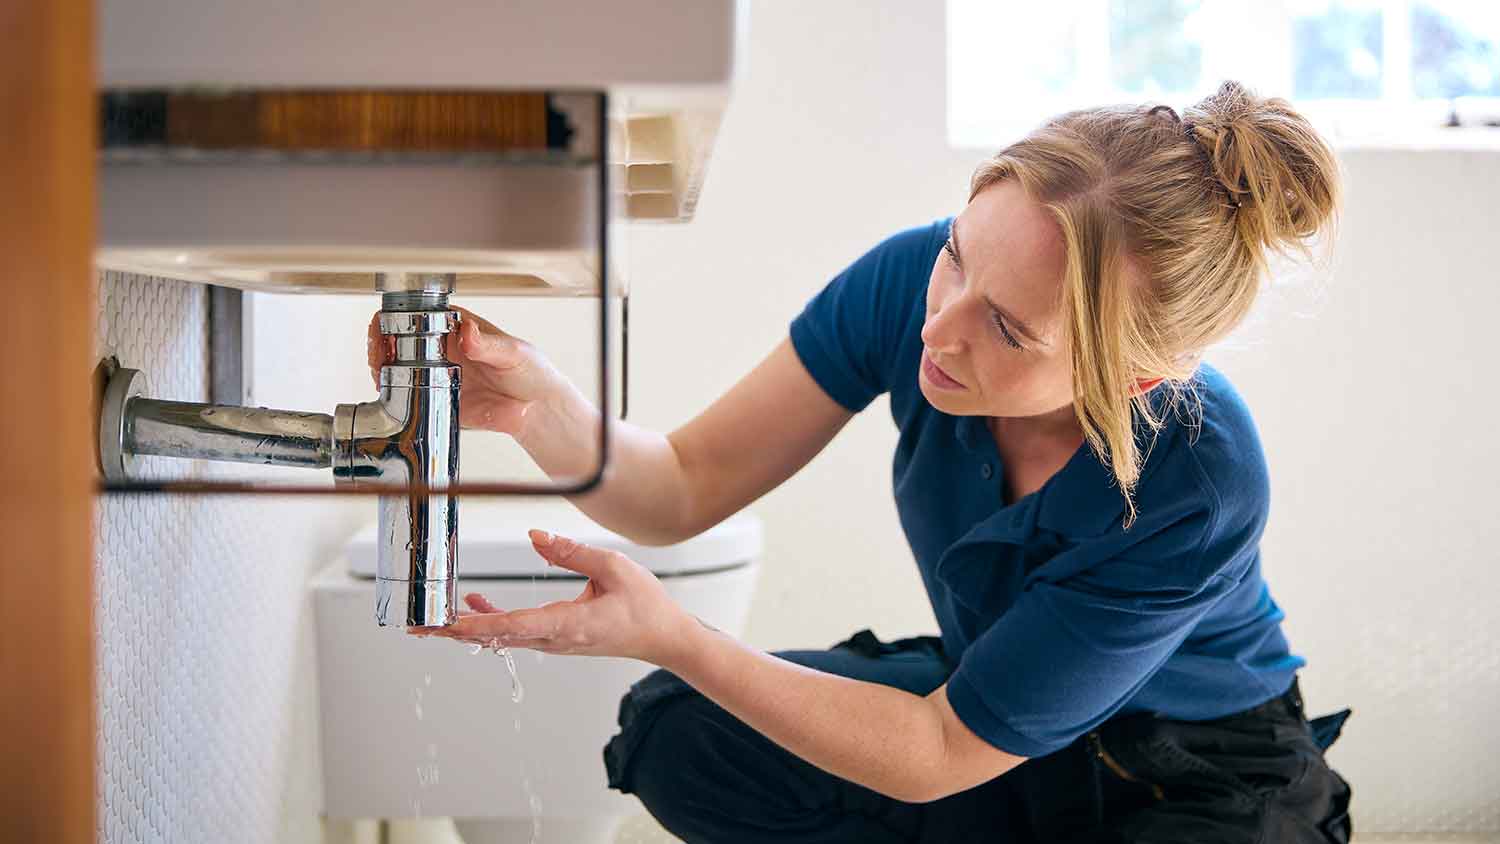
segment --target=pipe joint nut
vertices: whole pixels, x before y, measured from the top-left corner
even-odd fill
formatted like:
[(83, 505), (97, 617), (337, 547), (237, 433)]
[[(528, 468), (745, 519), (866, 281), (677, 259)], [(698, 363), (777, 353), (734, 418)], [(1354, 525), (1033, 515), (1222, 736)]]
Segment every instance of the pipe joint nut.
[(430, 311), (392, 311), (384, 310), (379, 313), (379, 328), (382, 335), (410, 336), (417, 335), (439, 335), (454, 332), (458, 323), (458, 313), (450, 310)]

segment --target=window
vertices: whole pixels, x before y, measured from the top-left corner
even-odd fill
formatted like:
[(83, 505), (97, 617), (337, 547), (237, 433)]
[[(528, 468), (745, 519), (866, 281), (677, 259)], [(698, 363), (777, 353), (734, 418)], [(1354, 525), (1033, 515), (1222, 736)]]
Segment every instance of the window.
[(1334, 138), (1353, 142), (1401, 138), (1445, 126), (1500, 126), (1500, 3), (1495, 0), (1057, 0), (1042, 4), (1016, 4), (995, 0), (948, 0), (948, 110), (950, 140), (957, 146), (990, 147), (1012, 141), (1045, 118), (1065, 110), (1111, 102), (1158, 101), (1180, 108), (1211, 92), (1224, 79), (1237, 79), (1263, 94), (1287, 97)]

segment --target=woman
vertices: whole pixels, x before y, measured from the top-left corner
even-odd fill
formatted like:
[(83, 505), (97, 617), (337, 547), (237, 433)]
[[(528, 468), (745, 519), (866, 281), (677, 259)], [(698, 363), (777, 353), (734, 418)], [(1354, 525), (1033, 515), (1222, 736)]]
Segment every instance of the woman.
[[(1299, 248), (1330, 224), (1338, 202), (1337, 165), (1327, 146), (1289, 105), (1228, 83), (1181, 117), (1166, 107), (1105, 107), (1060, 115), (979, 167), (961, 215), (892, 236), (835, 278), (792, 323), (788, 340), (704, 413), (667, 437), (621, 424), (609, 480), (575, 503), (599, 523), (638, 541), (664, 544), (697, 535), (793, 475), (878, 394), (887, 392), (900, 437), (894, 460), (895, 500), (943, 635), (883, 644), (865, 631), (831, 650), (765, 655), (705, 626), (675, 606), (652, 575), (623, 556), (533, 531), (539, 555), (590, 578), (578, 600), (506, 613), (470, 595), (471, 613), (437, 635), (562, 653), (634, 657), (660, 666), (621, 701), (620, 733), (604, 751), (612, 787), (636, 794), (665, 827), (688, 842), (1347, 841), (1349, 787), (1322, 759), (1348, 711), (1308, 724), (1294, 674), (1306, 661), (1290, 652), (1260, 570), (1258, 544), (1269, 506), (1266, 467), (1249, 413), (1226, 379), (1198, 359), (1249, 311), (1271, 252)], [(452, 351), (465, 370), (464, 423), (511, 433), (550, 476), (584, 473), (598, 412), (527, 344), (468, 314)]]

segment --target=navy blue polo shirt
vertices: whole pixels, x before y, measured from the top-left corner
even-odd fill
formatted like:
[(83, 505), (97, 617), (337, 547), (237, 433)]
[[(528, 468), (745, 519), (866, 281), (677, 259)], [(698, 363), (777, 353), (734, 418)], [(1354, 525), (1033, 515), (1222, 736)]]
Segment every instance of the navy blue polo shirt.
[(945, 219), (892, 236), (840, 273), (790, 325), (791, 340), (806, 369), (831, 398), (854, 413), (885, 392), (899, 433), (892, 474), (898, 511), (950, 657), (958, 663), (946, 690), (955, 712), (974, 733), (1011, 754), (1034, 758), (1058, 750), (1116, 713), (1146, 710), (1183, 720), (1207, 720), (1250, 708), (1286, 691), (1305, 660), (1291, 652), (1279, 626), (1283, 615), (1263, 581), (1258, 545), (1268, 511), (1268, 472), (1251, 415), (1231, 384), (1210, 366), (1200, 366), (1195, 387), (1201, 410), (1173, 411), (1149, 452), (1136, 491), (1138, 518), (1125, 530), (1125, 504), (1109, 469), (1084, 445), (1041, 489), (1006, 506), (1002, 498), (1005, 469), (983, 417), (954, 417), (931, 407), (917, 386), (927, 281), (952, 219)]

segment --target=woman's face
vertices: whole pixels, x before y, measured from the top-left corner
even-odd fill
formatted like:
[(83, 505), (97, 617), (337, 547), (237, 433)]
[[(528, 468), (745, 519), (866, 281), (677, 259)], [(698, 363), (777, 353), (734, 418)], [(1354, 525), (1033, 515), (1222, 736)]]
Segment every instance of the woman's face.
[(919, 380), (922, 393), (934, 407), (948, 414), (1011, 417), (1038, 416), (1073, 402), (1070, 360), (1064, 339), (1061, 310), (1065, 249), (1056, 220), (1011, 180), (1002, 180), (979, 192), (955, 220), (949, 238), (932, 269), (921, 336), (925, 347)]

